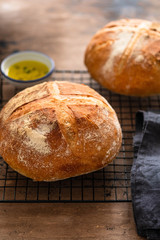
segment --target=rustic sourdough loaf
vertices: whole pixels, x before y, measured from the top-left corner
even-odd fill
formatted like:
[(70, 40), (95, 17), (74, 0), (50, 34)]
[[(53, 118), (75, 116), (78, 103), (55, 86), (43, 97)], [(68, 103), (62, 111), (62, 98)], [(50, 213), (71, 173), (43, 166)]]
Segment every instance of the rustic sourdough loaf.
[(79, 175), (94, 171), (103, 167), (113, 160), (119, 150), (121, 143), (121, 129), (115, 112), (104, 98), (95, 91), (87, 86), (68, 82), (60, 82), (46, 82), (26, 89), (20, 92), (11, 99), (3, 108), (0, 114), (0, 153), (4, 159), (13, 169), (26, 176), (35, 180), (43, 181), (54, 181)]
[(147, 21), (139, 19), (123, 19), (121, 20), (111, 22), (95, 34), (91, 40), (85, 52), (85, 63), (92, 77), (105, 87), (110, 90), (121, 94), (135, 96), (148, 96), (160, 93), (160, 25), (159, 23)]

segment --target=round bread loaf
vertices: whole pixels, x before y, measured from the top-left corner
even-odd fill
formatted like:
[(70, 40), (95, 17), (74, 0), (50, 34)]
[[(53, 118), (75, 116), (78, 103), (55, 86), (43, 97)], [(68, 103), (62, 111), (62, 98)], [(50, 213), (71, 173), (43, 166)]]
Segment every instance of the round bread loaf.
[(0, 153), (6, 162), (16, 171), (32, 179), (40, 181), (55, 181), (83, 174), (97, 170), (103, 167), (113, 160), (119, 150), (121, 143), (121, 129), (115, 112), (104, 98), (92, 89), (84, 85), (67, 82), (54, 81), (56, 82), (46, 82), (26, 89), (20, 92), (11, 99), (3, 108), (0, 114)]
[(105, 87), (110, 90), (120, 94), (135, 96), (148, 96), (160, 93), (160, 25), (159, 23), (136, 19), (124, 19), (111, 22), (95, 34), (91, 40), (85, 52), (85, 63), (92, 77)]

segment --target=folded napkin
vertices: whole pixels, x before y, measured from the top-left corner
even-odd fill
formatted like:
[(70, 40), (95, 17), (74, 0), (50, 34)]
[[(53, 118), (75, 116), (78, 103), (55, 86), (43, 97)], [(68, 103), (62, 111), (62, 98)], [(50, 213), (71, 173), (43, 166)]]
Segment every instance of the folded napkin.
[(138, 234), (150, 240), (160, 240), (160, 112), (154, 112), (150, 111), (146, 112), (142, 111), (138, 111), (136, 115), (136, 131), (133, 142), (134, 144), (134, 159), (131, 171), (131, 181), (132, 199), (134, 216)]

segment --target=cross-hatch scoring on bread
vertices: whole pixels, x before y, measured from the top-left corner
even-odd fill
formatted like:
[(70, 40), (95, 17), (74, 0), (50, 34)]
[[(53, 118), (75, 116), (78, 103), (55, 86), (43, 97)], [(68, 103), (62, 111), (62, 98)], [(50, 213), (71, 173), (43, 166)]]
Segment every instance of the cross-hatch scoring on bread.
[(159, 23), (138, 19), (123, 19), (111, 22), (95, 34), (88, 45), (85, 54), (85, 63), (92, 77), (105, 87), (110, 90), (121, 94), (133, 96), (148, 96), (160, 93), (160, 25)]
[(15, 170), (22, 174), (35, 180), (44, 181), (54, 181), (79, 175), (98, 170), (111, 162), (118, 152), (121, 145), (121, 129), (115, 112), (105, 99), (92, 89), (84, 85), (67, 82), (56, 82), (46, 82), (24, 90), (15, 95), (3, 108), (0, 114), (0, 153), (6, 162)]

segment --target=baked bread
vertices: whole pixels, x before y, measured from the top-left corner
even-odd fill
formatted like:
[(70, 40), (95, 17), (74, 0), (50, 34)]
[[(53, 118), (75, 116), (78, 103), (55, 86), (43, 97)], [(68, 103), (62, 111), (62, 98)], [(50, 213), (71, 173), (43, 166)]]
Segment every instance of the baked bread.
[(92, 77), (105, 87), (110, 90), (120, 94), (134, 96), (148, 96), (160, 93), (160, 24), (156, 22), (152, 22), (139, 19), (123, 19), (121, 20), (111, 22), (95, 34), (91, 40), (85, 52), (85, 63)]
[(3, 108), (0, 114), (0, 153), (6, 162), (16, 171), (32, 179), (40, 181), (55, 181), (83, 174), (97, 170), (103, 167), (113, 160), (119, 150), (121, 143), (121, 129), (115, 112), (104, 98), (92, 89), (84, 85), (67, 82), (54, 81), (56, 82), (46, 82), (26, 89), (20, 92), (11, 99)]

